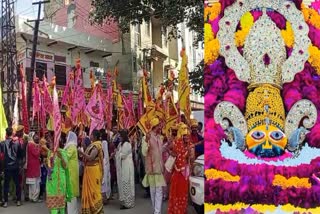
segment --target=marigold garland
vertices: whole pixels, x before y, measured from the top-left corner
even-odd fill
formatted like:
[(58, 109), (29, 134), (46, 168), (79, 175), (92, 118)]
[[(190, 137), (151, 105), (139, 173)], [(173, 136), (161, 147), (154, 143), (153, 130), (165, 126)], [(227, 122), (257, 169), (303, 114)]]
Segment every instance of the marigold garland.
[(319, 14), (315, 9), (306, 7), (303, 3), (301, 6), (301, 10), (304, 16), (305, 21), (310, 24), (314, 26), (315, 28), (320, 29), (320, 16)]
[[(241, 203), (222, 205), (224, 204), (213, 204), (205, 203), (205, 213), (217, 210), (219, 209), (222, 212), (230, 212), (231, 210), (235, 211), (239, 211), (242, 209), (246, 209), (251, 205), (247, 204)], [(281, 211), (287, 212), (290, 213), (296, 212), (303, 213), (320, 213), (320, 207), (307, 209), (299, 207), (296, 207), (290, 204), (285, 204), (280, 207)], [(277, 209), (278, 207), (273, 205), (255, 204), (251, 206), (251, 208), (257, 211), (265, 213), (269, 212), (274, 213)]]
[(204, 50), (204, 63), (209, 64), (213, 63), (219, 56), (219, 49), (220, 47), (218, 39), (214, 37), (212, 30), (211, 25), (207, 23), (205, 23), (204, 30), (205, 49)]
[(205, 7), (204, 10), (204, 19), (206, 22), (209, 18), (209, 20), (213, 20), (216, 19), (221, 12), (221, 5), (218, 1), (217, 3), (214, 3), (210, 6)]
[(254, 19), (251, 13), (250, 12), (246, 12), (241, 18), (240, 22), (241, 30), (238, 30), (235, 34), (235, 43), (237, 47), (239, 47), (243, 46), (246, 38), (250, 31), (250, 30), (254, 23)]
[(207, 180), (213, 179), (211, 180), (219, 179), (223, 179), (225, 181), (236, 182), (240, 181), (240, 177), (237, 175), (238, 176), (234, 176), (229, 173), (224, 171), (220, 171), (215, 169), (207, 169), (205, 172), (205, 173)]
[(285, 30), (281, 30), (281, 34), (284, 40), (286, 46), (290, 48), (292, 48), (294, 43), (294, 33), (292, 28), (290, 22), (286, 22), (286, 28)]
[(309, 48), (309, 53), (310, 55), (308, 61), (311, 65), (317, 72), (318, 75), (320, 75), (320, 50), (315, 46), (311, 45)]
[(309, 183), (309, 179), (307, 178), (299, 178), (295, 176), (288, 179), (285, 177), (281, 175), (276, 175), (274, 176), (273, 185), (275, 186), (279, 186), (285, 189), (292, 187), (301, 188), (311, 188), (311, 183)]

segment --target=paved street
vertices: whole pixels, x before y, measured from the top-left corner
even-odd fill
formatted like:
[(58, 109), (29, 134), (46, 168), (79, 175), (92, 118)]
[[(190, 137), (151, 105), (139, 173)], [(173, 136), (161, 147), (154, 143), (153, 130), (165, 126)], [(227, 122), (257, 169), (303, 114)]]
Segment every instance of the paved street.
[[(110, 201), (110, 203), (104, 207), (104, 210), (106, 214), (137, 214), (141, 213), (150, 214), (151, 212), (151, 201), (152, 200), (143, 198), (143, 193), (139, 190), (136, 196), (136, 205), (134, 208), (127, 210), (120, 210), (120, 206), (117, 200)], [(1, 208), (0, 206), (0, 214), (45, 214), (49, 213), (47, 207), (46, 209), (45, 203), (36, 203), (36, 204), (28, 202), (24, 202), (24, 203), (21, 207), (17, 207), (13, 202), (9, 203), (9, 204), (8, 208)], [(188, 214), (196, 214), (196, 213), (192, 207), (190, 206), (188, 210)], [(167, 203), (165, 203), (163, 207), (163, 214), (167, 213)]]

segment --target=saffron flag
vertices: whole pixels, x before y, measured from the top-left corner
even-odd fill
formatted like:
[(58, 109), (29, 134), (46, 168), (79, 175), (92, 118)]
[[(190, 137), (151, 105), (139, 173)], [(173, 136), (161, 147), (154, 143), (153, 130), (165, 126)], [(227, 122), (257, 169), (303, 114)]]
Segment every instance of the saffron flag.
[(145, 106), (154, 106), (155, 104), (153, 103), (151, 95), (149, 89), (147, 82), (146, 76), (147, 78), (147, 73), (148, 72), (144, 71), (144, 75), (142, 79), (142, 84), (143, 98)]
[(48, 89), (48, 84), (44, 75), (43, 88), (43, 108), (44, 112), (49, 113), (47, 114), (52, 114), (53, 110), (53, 105), (51, 96)]
[(170, 126), (171, 128), (174, 124), (178, 123), (179, 114), (175, 105), (174, 100), (172, 94), (171, 94), (167, 96), (166, 101), (166, 124), (163, 131), (167, 135), (165, 136), (169, 136), (170, 132)]
[(35, 81), (34, 80), (33, 89), (33, 114), (32, 119), (34, 119), (34, 118), (38, 112), (39, 114), (41, 110), (41, 98), (38, 82), (39, 81), (37, 77)]
[(85, 94), (83, 84), (82, 76), (82, 72), (80, 64), (80, 61), (77, 61), (77, 68), (75, 76), (74, 91), (74, 102), (72, 108), (72, 112), (71, 117), (74, 124), (74, 125), (78, 125), (80, 122), (84, 123), (84, 121), (81, 121), (81, 117), (78, 117), (81, 112), (85, 110), (86, 105), (85, 100)]
[(70, 73), (69, 78), (67, 82), (67, 84), (64, 90), (61, 102), (62, 107), (63, 105), (72, 106), (73, 104), (73, 83), (74, 77), (73, 73)]
[(125, 123), (124, 118), (125, 120), (125, 113), (123, 101), (123, 96), (122, 92), (121, 87), (118, 88), (119, 92), (117, 94), (117, 108), (118, 112), (117, 110), (118, 121), (117, 119), (118, 123), (118, 129), (124, 129), (125, 127)]
[(188, 66), (187, 68), (188, 59), (184, 49), (183, 48), (179, 55), (182, 57), (182, 61), (181, 66), (179, 73), (178, 90), (178, 99), (179, 109), (184, 112), (185, 115), (188, 121), (190, 120), (191, 113), (190, 100), (190, 89), (188, 73)]
[(54, 152), (56, 152), (59, 147), (59, 143), (61, 134), (61, 114), (59, 104), (58, 95), (56, 87), (56, 85), (54, 85), (53, 92), (53, 115), (54, 133)]
[(5, 140), (5, 136), (6, 136), (5, 130), (8, 126), (6, 117), (2, 101), (2, 95), (1, 86), (0, 89), (0, 141)]
[(91, 135), (92, 131), (95, 129), (100, 130), (98, 129), (102, 129), (104, 125), (103, 108), (101, 96), (102, 89), (100, 84), (98, 84), (95, 88), (92, 96), (91, 97), (85, 110), (86, 114), (90, 117), (91, 121), (90, 127), (90, 131), (89, 135)]
[(26, 91), (25, 77), (22, 63), (20, 66), (21, 88), (21, 95), (22, 101), (21, 99), (22, 113), (22, 121), (24, 128), (25, 133), (29, 133), (29, 113), (27, 108)]
[(149, 132), (151, 131), (151, 127), (150, 122), (154, 117), (155, 113), (155, 108), (152, 107), (152, 108), (147, 107), (146, 109), (146, 113), (140, 118), (137, 124), (137, 125), (143, 133), (145, 135)]

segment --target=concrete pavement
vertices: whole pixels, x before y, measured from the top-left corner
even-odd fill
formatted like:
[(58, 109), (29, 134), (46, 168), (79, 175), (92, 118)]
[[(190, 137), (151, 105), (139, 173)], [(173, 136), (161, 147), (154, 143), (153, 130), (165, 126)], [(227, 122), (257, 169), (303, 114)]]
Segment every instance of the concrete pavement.
[[(143, 192), (142, 192), (138, 190), (137, 192), (136, 199), (136, 205), (134, 208), (126, 210), (120, 210), (120, 205), (118, 201), (116, 200), (112, 200), (108, 205), (104, 206), (104, 210), (106, 214), (151, 214), (151, 199), (147, 199), (143, 197)], [(0, 214), (48, 214), (49, 212), (44, 202), (42, 203), (36, 203), (24, 202), (22, 206), (18, 207), (12, 202), (9, 202), (9, 204), (8, 208), (4, 208), (0, 207)], [(188, 214), (196, 214), (196, 213), (191, 205), (188, 209)], [(167, 213), (167, 202), (165, 202), (163, 206), (162, 214), (163, 212), (163, 214)]]

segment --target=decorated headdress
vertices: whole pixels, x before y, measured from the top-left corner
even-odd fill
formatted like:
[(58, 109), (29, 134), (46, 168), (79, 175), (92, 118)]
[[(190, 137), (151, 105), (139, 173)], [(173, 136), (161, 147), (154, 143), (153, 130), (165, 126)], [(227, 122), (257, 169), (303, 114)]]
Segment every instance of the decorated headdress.
[[(308, 36), (309, 29), (300, 11), (295, 6), (293, 2), (277, 0), (275, 1), (243, 1), (239, 4), (233, 4), (226, 10), (224, 16), (219, 23), (220, 30), (218, 36), (220, 43), (220, 52), (225, 58), (226, 63), (229, 68), (233, 69), (238, 79), (248, 83), (249, 94), (247, 98), (245, 115), (231, 102), (224, 101), (218, 104), (215, 110), (214, 115), (215, 121), (222, 126), (225, 131), (233, 136), (232, 140), (238, 139), (238, 148), (244, 149), (247, 146), (253, 148), (263, 141), (258, 139), (266, 132), (268, 133), (272, 131), (283, 138), (281, 145), (281, 150), (285, 149), (287, 142), (286, 137), (291, 138), (294, 131), (298, 129), (302, 121), (305, 129), (312, 128), (316, 122), (317, 114), (316, 108), (312, 102), (308, 100), (300, 100), (291, 108), (286, 117), (285, 110), (281, 94), (282, 84), (292, 82), (296, 74), (303, 70), (305, 63), (309, 56), (308, 49), (310, 45), (310, 40)], [(240, 19), (245, 13), (257, 9), (264, 11), (262, 16), (254, 23), (245, 40), (243, 51), (243, 55), (241, 55), (235, 44), (233, 35), (236, 31)], [(280, 30), (267, 14), (267, 9), (276, 11), (284, 16), (291, 25), (294, 33), (295, 41), (291, 55), (287, 56), (285, 45)], [(296, 142), (289, 142), (289, 146)], [(251, 137), (256, 138), (252, 142)], [(279, 152), (278, 156), (284, 153)], [(246, 137), (246, 146), (244, 140)], [(255, 144), (255, 141), (260, 143)]]

